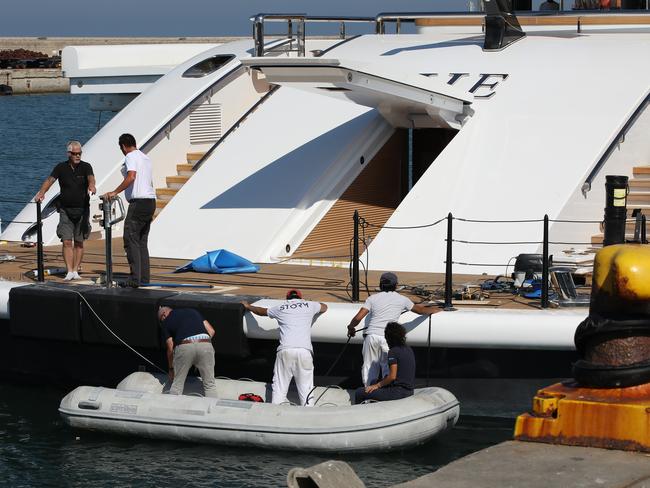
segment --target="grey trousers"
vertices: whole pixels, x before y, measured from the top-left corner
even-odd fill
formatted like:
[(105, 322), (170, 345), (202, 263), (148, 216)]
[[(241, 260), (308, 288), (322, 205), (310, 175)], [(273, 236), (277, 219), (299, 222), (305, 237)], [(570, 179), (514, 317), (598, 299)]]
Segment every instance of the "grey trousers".
[(175, 347), (173, 356), (174, 378), (169, 391), (170, 394), (181, 395), (183, 392), (184, 385), (188, 372), (193, 365), (197, 367), (200, 373), (206, 397), (217, 397), (217, 390), (214, 376), (215, 358), (215, 352), (211, 343), (207, 342), (196, 342), (198, 343), (182, 344)]

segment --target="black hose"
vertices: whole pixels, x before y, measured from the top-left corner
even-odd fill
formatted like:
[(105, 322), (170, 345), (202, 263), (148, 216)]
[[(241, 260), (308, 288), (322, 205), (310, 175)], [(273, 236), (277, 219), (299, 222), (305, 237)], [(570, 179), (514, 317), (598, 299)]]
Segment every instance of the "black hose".
[(431, 314), (429, 314), (428, 319), (428, 330), (427, 351), (427, 355), (426, 378), (426, 384), (427, 388), (429, 386), (430, 374), (430, 360), (431, 338)]
[[(350, 341), (353, 336), (348, 335), (348, 338), (346, 342), (335, 360), (327, 371), (324, 376), (327, 377), (331, 372), (342, 356), (346, 349)], [(310, 391), (306, 397), (305, 406), (309, 402), (310, 396), (318, 386), (314, 386)], [(355, 334), (366, 329), (365, 327), (355, 330)]]

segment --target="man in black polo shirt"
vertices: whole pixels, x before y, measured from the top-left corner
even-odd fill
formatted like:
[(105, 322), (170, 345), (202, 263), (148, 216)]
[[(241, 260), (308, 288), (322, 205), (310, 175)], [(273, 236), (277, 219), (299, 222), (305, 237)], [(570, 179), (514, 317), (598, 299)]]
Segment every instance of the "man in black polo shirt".
[(158, 317), (162, 327), (166, 341), (169, 372), (169, 378), (173, 381), (168, 393), (178, 395), (183, 393), (185, 379), (191, 367), (196, 366), (200, 373), (204, 388), (205, 396), (212, 397), (217, 397), (217, 390), (214, 376), (215, 360), (215, 352), (211, 342), (215, 332), (210, 323), (202, 317), (200, 313), (190, 308), (179, 308), (175, 309), (165, 306), (161, 306), (158, 311)]
[(45, 181), (34, 199), (39, 202), (43, 201), (45, 194), (55, 181), (59, 180), (60, 193), (58, 207), (60, 216), (57, 233), (63, 244), (63, 256), (67, 269), (65, 280), (76, 280), (81, 279), (78, 272), (83, 256), (84, 241), (90, 235), (89, 208), (89, 193), (96, 194), (95, 179), (91, 165), (81, 160), (81, 143), (77, 141), (71, 141), (67, 143), (68, 160), (56, 165), (49, 177)]

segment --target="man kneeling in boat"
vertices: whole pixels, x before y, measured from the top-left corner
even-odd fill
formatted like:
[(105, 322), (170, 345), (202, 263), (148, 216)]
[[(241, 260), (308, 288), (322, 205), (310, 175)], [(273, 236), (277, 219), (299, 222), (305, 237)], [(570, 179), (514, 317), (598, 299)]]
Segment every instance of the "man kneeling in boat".
[(327, 309), (327, 304), (303, 300), (299, 290), (292, 289), (287, 292), (286, 301), (279, 305), (268, 308), (254, 306), (245, 301), (241, 303), (248, 311), (260, 316), (267, 316), (278, 321), (280, 332), (280, 343), (277, 351), (272, 384), (272, 403), (279, 404), (287, 401), (287, 394), (292, 377), (295, 381), (301, 405), (306, 406), (312, 406), (308, 395), (313, 389), (313, 350), (311, 340), (311, 327), (315, 316), (324, 313)]
[(206, 397), (217, 397), (216, 383), (214, 378), (215, 358), (215, 352), (210, 340), (215, 332), (210, 323), (206, 320), (194, 309), (184, 308), (173, 309), (166, 306), (160, 306), (158, 312), (158, 317), (166, 338), (167, 352), (167, 357), (169, 368), (169, 377), (172, 382), (169, 393), (180, 396), (183, 392), (185, 380), (191, 367), (196, 366), (200, 373)]
[(416, 365), (413, 351), (406, 343), (406, 332), (403, 326), (396, 322), (391, 322), (386, 325), (385, 332), (385, 339), (390, 349), (387, 354), (389, 370), (388, 375), (378, 382), (368, 386), (358, 388), (355, 392), (355, 403), (361, 403), (366, 400), (384, 401), (401, 399), (413, 395)]

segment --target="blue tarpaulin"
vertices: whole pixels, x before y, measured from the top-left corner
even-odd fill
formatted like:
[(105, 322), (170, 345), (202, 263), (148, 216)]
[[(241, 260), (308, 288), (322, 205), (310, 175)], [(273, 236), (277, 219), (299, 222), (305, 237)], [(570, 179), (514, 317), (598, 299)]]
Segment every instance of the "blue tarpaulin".
[(252, 273), (256, 272), (261, 268), (244, 258), (224, 249), (209, 251), (203, 256), (199, 257), (183, 266), (176, 269), (175, 272), (190, 271), (227, 274), (228, 273)]

